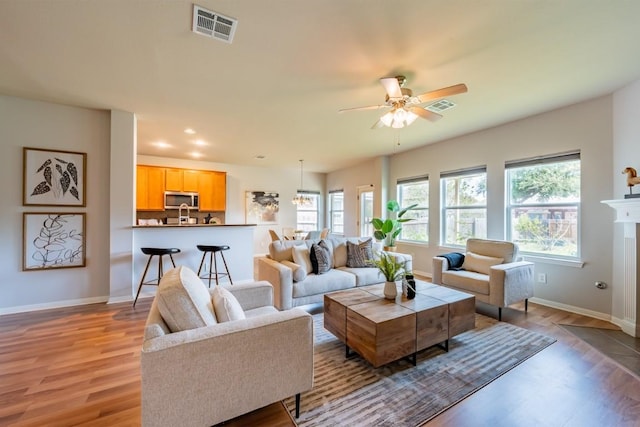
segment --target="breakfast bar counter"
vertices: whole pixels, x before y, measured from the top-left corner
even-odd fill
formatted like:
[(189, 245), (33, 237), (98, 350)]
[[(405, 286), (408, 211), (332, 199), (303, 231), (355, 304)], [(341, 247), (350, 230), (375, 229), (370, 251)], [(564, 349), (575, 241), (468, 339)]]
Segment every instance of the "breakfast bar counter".
[[(189, 224), (177, 225), (155, 225), (133, 226), (133, 278), (136, 288), (144, 270), (148, 257), (141, 252), (141, 247), (178, 248), (182, 251), (173, 257), (177, 266), (182, 265), (186, 266), (197, 272), (203, 253), (197, 249), (197, 245), (227, 245), (231, 248), (225, 252), (225, 258), (234, 283), (253, 280), (253, 236), (255, 224)], [(141, 296), (154, 295), (156, 287), (152, 286), (144, 286)], [(157, 261), (155, 258), (150, 267), (147, 279), (157, 271)], [(164, 268), (166, 272), (170, 267), (170, 262), (167, 257)], [(205, 262), (207, 272), (209, 268), (208, 257)]]

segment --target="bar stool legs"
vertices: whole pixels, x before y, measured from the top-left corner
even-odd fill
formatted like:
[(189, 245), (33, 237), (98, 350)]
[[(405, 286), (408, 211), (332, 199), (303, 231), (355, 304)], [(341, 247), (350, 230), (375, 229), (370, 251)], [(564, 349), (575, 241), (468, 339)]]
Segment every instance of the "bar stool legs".
[[(141, 291), (142, 286), (147, 285), (151, 285), (158, 286), (163, 275), (163, 256), (168, 255), (174, 268), (176, 267), (172, 254), (179, 253), (181, 249), (175, 248), (151, 248), (145, 247), (140, 249), (144, 254), (149, 255), (148, 261), (147, 261), (133, 304), (134, 308)], [(150, 280), (145, 282), (145, 278), (152, 260), (154, 256), (158, 256), (158, 275), (157, 279)]]
[[(211, 281), (213, 275), (215, 278), (216, 285), (219, 285), (219, 276), (226, 276), (229, 278), (229, 282), (233, 285), (232, 279), (224, 256), (223, 251), (230, 249), (229, 245), (196, 245), (199, 250), (203, 251), (203, 255), (201, 261), (198, 271), (198, 276), (203, 279), (208, 279), (208, 286), (211, 287)], [(221, 255), (226, 272), (218, 272), (216, 254), (218, 253)], [(201, 274), (207, 253), (209, 253), (209, 272), (202, 275)]]

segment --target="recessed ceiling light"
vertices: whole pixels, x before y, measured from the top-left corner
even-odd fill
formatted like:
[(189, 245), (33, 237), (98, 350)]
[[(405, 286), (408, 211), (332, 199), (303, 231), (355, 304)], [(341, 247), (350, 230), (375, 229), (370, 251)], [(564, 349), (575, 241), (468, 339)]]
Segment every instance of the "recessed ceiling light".
[(155, 146), (158, 148), (164, 149), (166, 148), (170, 148), (171, 146), (171, 145), (163, 141), (158, 141), (151, 144)]
[(184, 134), (185, 133), (192, 135), (196, 133), (197, 132), (193, 129), (191, 128), (187, 128), (184, 130)]
[(202, 154), (198, 152), (191, 152), (190, 155), (195, 158), (198, 158), (202, 157)]
[(205, 146), (210, 145), (207, 142), (201, 139), (199, 139), (194, 141), (194, 144), (200, 146)]

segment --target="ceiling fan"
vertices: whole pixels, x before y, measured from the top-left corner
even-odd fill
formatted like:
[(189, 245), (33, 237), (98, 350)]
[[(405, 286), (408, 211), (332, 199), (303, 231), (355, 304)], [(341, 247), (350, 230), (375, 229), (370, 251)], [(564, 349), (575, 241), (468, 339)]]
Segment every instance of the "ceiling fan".
[(419, 104), (445, 97), (467, 92), (467, 86), (464, 84), (458, 84), (425, 93), (414, 97), (412, 90), (403, 86), (406, 80), (405, 76), (384, 77), (379, 80), (386, 90), (385, 104), (342, 109), (338, 112), (378, 109), (390, 107), (390, 110), (382, 116), (372, 127), (372, 129), (379, 128), (385, 126), (396, 128), (401, 128), (409, 125), (415, 121), (419, 116), (433, 122), (442, 118), (442, 115), (424, 108)]

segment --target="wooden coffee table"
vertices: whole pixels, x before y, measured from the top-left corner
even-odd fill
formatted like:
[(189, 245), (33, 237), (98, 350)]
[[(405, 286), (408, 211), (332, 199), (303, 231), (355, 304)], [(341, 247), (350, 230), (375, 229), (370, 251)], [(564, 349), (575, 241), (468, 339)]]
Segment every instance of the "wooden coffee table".
[(455, 335), (475, 327), (475, 299), (473, 295), (425, 282), (416, 281), (416, 298), (408, 300), (399, 293), (395, 300), (385, 300), (383, 292), (384, 284), (380, 284), (324, 294), (324, 327), (345, 343), (347, 358), (352, 349), (375, 367), (380, 366), (405, 357), (410, 357), (415, 365), (417, 352), (435, 345), (442, 345), (448, 351), (448, 340)]

